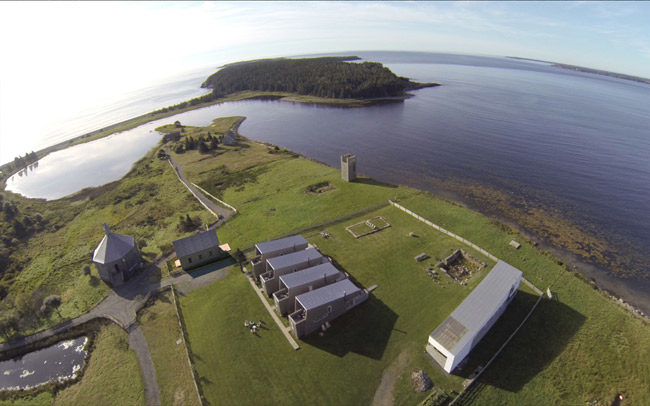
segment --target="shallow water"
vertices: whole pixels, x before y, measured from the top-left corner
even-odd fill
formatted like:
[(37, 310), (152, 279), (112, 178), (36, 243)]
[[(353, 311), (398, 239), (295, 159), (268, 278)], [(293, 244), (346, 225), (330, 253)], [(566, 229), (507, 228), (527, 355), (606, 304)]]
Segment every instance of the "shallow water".
[(21, 357), (0, 362), (0, 390), (10, 390), (27, 389), (57, 380), (61, 382), (75, 378), (83, 366), (86, 353), (87, 337), (79, 337), (74, 339), (61, 341), (51, 346), (26, 354)]

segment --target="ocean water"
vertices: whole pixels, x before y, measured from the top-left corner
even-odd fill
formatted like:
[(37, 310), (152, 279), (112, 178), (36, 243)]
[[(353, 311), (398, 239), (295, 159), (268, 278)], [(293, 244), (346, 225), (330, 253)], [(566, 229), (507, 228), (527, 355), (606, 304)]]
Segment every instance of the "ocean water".
[[(612, 272), (611, 283), (650, 304), (650, 254), (646, 251), (650, 243), (650, 115), (650, 85), (603, 76), (571, 71), (544, 64), (511, 59), (437, 54), (388, 52), (361, 53), (361, 58), (382, 62), (399, 75), (423, 82), (434, 81), (443, 86), (413, 91), (414, 96), (402, 102), (359, 108), (344, 108), (258, 100), (227, 103), (185, 113), (114, 136), (114, 142), (127, 151), (133, 142), (135, 153), (128, 156), (105, 151), (105, 159), (75, 160), (87, 147), (102, 155), (101, 140), (52, 154), (41, 161), (34, 171), (9, 181), (8, 188), (31, 197), (57, 198), (88, 186), (99, 185), (118, 178), (127, 172), (134, 161), (159, 141), (159, 135), (150, 131), (159, 124), (178, 120), (189, 125), (207, 125), (214, 117), (236, 115), (248, 116), (240, 128), (241, 134), (252, 139), (273, 143), (337, 167), (340, 154), (350, 152), (357, 155), (358, 171), (376, 179), (428, 189), (431, 179), (465, 180), (490, 186), (504, 192), (524, 195), (530, 200), (559, 212), (570, 221), (609, 238), (623, 256), (633, 252), (634, 277), (623, 280)], [(105, 177), (90, 175), (110, 167), (115, 170)]]

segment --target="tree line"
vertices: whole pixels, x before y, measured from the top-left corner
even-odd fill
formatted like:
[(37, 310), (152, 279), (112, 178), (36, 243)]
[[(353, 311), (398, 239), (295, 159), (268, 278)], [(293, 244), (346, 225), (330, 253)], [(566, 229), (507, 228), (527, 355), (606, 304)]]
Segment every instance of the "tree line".
[(33, 151), (25, 154), (25, 156), (20, 156), (15, 157), (13, 161), (3, 165), (8, 171), (19, 170), (26, 167), (31, 164), (35, 162), (39, 159), (37, 154)]
[(417, 86), (417, 84), (404, 77), (399, 77), (381, 64), (374, 62), (353, 63), (343, 61), (339, 58), (321, 58), (287, 59), (282, 58), (239, 63), (226, 66), (208, 78), (201, 86), (213, 89), (212, 95), (219, 97), (244, 90), (287, 92), (329, 98), (355, 98), (359, 99), (402, 96), (407, 89)]
[(201, 154), (205, 154), (211, 151), (218, 149), (220, 142), (223, 137), (214, 136), (208, 133), (207, 135), (200, 135), (196, 138), (192, 137), (193, 136), (186, 137), (182, 140), (175, 143), (172, 148), (177, 153), (184, 153), (185, 151), (196, 150), (198, 149)]
[(206, 79), (202, 87), (211, 88), (212, 92), (175, 105), (156, 110), (155, 113), (174, 111), (213, 101), (233, 93), (247, 90), (294, 93), (329, 98), (347, 98), (362, 99), (403, 96), (406, 90), (435, 85), (417, 83), (396, 75), (381, 64), (373, 62), (354, 63), (346, 62), (357, 57), (325, 57), (321, 58), (287, 59), (269, 59), (243, 62), (227, 65)]

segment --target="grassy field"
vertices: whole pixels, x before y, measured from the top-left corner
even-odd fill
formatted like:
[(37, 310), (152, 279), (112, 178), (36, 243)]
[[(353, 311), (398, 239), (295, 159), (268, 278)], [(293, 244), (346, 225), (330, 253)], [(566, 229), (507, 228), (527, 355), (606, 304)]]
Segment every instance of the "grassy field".
[[(410, 385), (411, 370), (422, 369), (447, 393), (462, 390), (462, 382), (475, 367), (484, 364), (535, 303), (537, 296), (524, 286), (504, 316), (472, 353), (464, 370), (447, 377), (423, 353), (428, 335), (486, 275), (482, 270), (464, 287), (441, 274), (437, 282), (427, 275), (426, 268), (461, 247), (492, 267), (493, 261), (390, 206), (376, 206), (390, 198), (445, 228), (468, 239), (523, 271), (525, 277), (543, 290), (550, 285), (554, 299), (543, 301), (525, 326), (470, 392), (477, 404), (608, 404), (621, 392), (630, 404), (650, 404), (650, 325), (626, 311), (515, 232), (479, 214), (415, 190), (364, 179), (351, 183), (340, 180), (339, 171), (300, 157), (288, 151), (241, 139), (239, 145), (201, 154), (195, 150), (173, 155), (182, 165), (187, 178), (238, 209), (238, 214), (217, 231), (220, 239), (236, 250), (304, 227), (304, 235), (362, 286), (379, 285), (368, 301), (336, 321), (324, 337), (314, 335), (301, 342), (301, 350), (292, 350), (237, 267), (224, 279), (179, 299), (189, 338), (189, 345), (205, 398), (212, 404), (370, 404), (384, 377), (397, 404), (415, 404), (427, 396), (414, 392)], [(122, 181), (55, 202), (26, 201), (25, 206), (43, 212), (51, 228), (29, 239), (21, 255), (39, 254), (28, 261), (12, 287), (9, 298), (41, 289), (63, 295), (62, 317), (77, 315), (102, 297), (106, 289), (95, 275), (83, 275), (82, 266), (101, 237), (101, 222), (108, 222), (117, 231), (147, 242), (142, 250), (149, 259), (161, 254), (178, 234), (179, 213), (210, 219), (179, 183), (167, 163), (147, 155)], [(159, 379), (174, 381), (178, 371), (169, 372), (172, 356), (167, 342), (173, 338), (168, 303), (160, 302), (143, 319), (157, 368), (162, 368)], [(389, 228), (356, 240), (344, 227), (380, 215), (392, 224)], [(255, 337), (242, 325), (245, 319), (263, 320), (265, 328)], [(79, 385), (99, 385), (93, 375), (57, 395), (57, 400)], [(238, 117), (216, 121), (214, 132), (233, 124)], [(419, 264), (412, 257), (423, 252), (432, 258)], [(507, 245), (513, 238), (523, 244), (519, 251)], [(195, 134), (210, 130), (186, 127)], [(368, 207), (376, 207), (361, 214), (347, 216)], [(332, 236), (326, 239), (318, 233), (324, 229)], [(171, 387), (164, 397), (174, 399)], [(128, 373), (140, 371), (135, 363)], [(57, 315), (43, 323), (55, 323)]]
[[(225, 280), (183, 298), (181, 302), (205, 397), (213, 404), (222, 404), (233, 398), (252, 403), (370, 404), (384, 374), (396, 375), (393, 393), (398, 404), (411, 404), (425, 398), (410, 388), (410, 372), (418, 367), (426, 371), (436, 384), (448, 393), (462, 390), (462, 381), (476, 366), (484, 364), (536, 302), (537, 295), (524, 286), (506, 314), (472, 354), (465, 369), (454, 376), (444, 376), (422, 352), (428, 335), (462, 300), (485, 273), (475, 276), (467, 287), (461, 287), (442, 275), (437, 283), (424, 272), (426, 267), (461, 247), (492, 266), (492, 261), (431, 229), (395, 208), (386, 207), (306, 232), (305, 236), (352, 275), (362, 286), (379, 285), (370, 301), (337, 321), (325, 337), (309, 337), (298, 352), (294, 352), (273, 324), (257, 338), (241, 327), (244, 319), (266, 316), (246, 281), (236, 271)], [(634, 404), (650, 403), (650, 330), (648, 323), (628, 313), (509, 228), (465, 208), (410, 189), (366, 181), (351, 184), (339, 180), (338, 170), (286, 153), (270, 154), (271, 148), (253, 143), (224, 153), (213, 160), (187, 157), (187, 172), (191, 180), (237, 208), (241, 212), (218, 231), (221, 240), (239, 248), (353, 212), (391, 198), (436, 223), (468, 239), (524, 271), (525, 276), (543, 290), (550, 285), (555, 299), (543, 301), (531, 319), (482, 378), (474, 390), (478, 404), (582, 404), (593, 401), (608, 405), (617, 393), (622, 393)], [(392, 227), (355, 240), (344, 227), (377, 215), (385, 217)], [(309, 193), (309, 186), (328, 182), (332, 187), (321, 193)], [(418, 264), (412, 258), (423, 251), (432, 259)], [(523, 244), (518, 251), (507, 245), (513, 238)], [(333, 238), (321, 238), (320, 230), (327, 230)], [(225, 371), (223, 367), (235, 363), (239, 367)], [(408, 237), (411, 231), (419, 237)]]
[[(20, 265), (20, 272), (11, 279), (7, 297), (0, 303), (0, 310), (10, 311), (16, 308), (19, 299), (37, 310), (44, 296), (55, 294), (62, 298), (62, 306), (48, 317), (41, 317), (24, 326), (20, 333), (28, 333), (76, 316), (85, 312), (102, 300), (109, 288), (100, 279), (91, 262), (92, 252), (103, 237), (102, 223), (107, 223), (114, 232), (134, 236), (145, 259), (150, 260), (172, 251), (171, 241), (189, 233), (179, 229), (179, 217), (188, 214), (194, 218), (198, 217), (205, 224), (215, 221), (179, 182), (168, 163), (157, 159), (152, 152), (135, 164), (132, 170), (121, 180), (98, 188), (86, 189), (70, 197), (49, 202), (26, 199), (14, 195), (10, 198), (19, 202), (24, 212), (41, 212), (47, 225), (44, 230), (32, 236), (19, 246), (12, 259)], [(91, 266), (91, 275), (86, 275), (82, 269), (87, 265)]]
[(47, 392), (40, 392), (42, 393), (35, 394), (31, 396), (25, 396), (21, 398), (6, 400), (0, 400), (0, 406), (47, 406), (52, 405), (53, 401), (53, 397), (51, 393)]
[[(242, 139), (236, 147), (221, 147), (218, 152), (212, 155), (191, 151), (180, 154), (171, 153), (174, 159), (183, 163), (183, 171), (188, 179), (236, 208), (240, 214), (233, 218), (218, 233), (221, 241), (230, 243), (232, 248), (243, 248), (255, 243), (292, 230), (332, 219), (395, 198), (413, 195), (418, 192), (411, 189), (390, 185), (364, 178), (353, 184), (344, 181), (340, 178), (338, 170), (307, 159), (297, 157), (294, 153)], [(310, 186), (325, 182), (330, 185), (324, 193), (310, 192)]]
[[(331, 237), (323, 239), (317, 231), (305, 236), (325, 254), (332, 256), (361, 286), (379, 285), (368, 302), (336, 321), (324, 337), (312, 336), (305, 340), (297, 353), (292, 349), (265, 313), (264, 309), (245, 279), (239, 272), (233, 270), (227, 279), (181, 299), (191, 345), (206, 398), (212, 404), (228, 404), (229, 399), (244, 399), (244, 403), (272, 404), (279, 402), (286, 404), (370, 404), (382, 376), (398, 358), (406, 360), (394, 371), (396, 401), (400, 404), (411, 404), (426, 397), (409, 389), (409, 379), (397, 379), (399, 374), (419, 368), (425, 370), (436, 384), (449, 392), (462, 389), (462, 376), (447, 377), (430, 363), (423, 350), (428, 335), (480, 281), (487, 272), (482, 272), (473, 278), (467, 286), (462, 286), (442, 274), (436, 283), (426, 273), (426, 268), (453, 252), (460, 245), (457, 241), (435, 231), (392, 207), (386, 207), (373, 212), (326, 228)], [(380, 214), (392, 224), (388, 229), (355, 240), (345, 229), (346, 225)], [(269, 330), (263, 330), (259, 338), (251, 335), (242, 325), (243, 320), (263, 318)], [(513, 303), (514, 318), (530, 309), (530, 304), (524, 300)], [(424, 251), (432, 257), (424, 262), (417, 263), (412, 257)], [(491, 267), (495, 263), (477, 253), (468, 250)], [(247, 385), (240, 385), (245, 376), (254, 376)], [(223, 329), (206, 329), (205, 325), (220, 325)], [(236, 362), (236, 371), (222, 368)], [(485, 356), (491, 347), (480, 352)], [(331, 386), (344, 390), (330, 391)], [(417, 237), (409, 237), (410, 232), (416, 233)], [(319, 365), (305, 369), (304, 365)], [(532, 297), (529, 292), (521, 298)]]
[(54, 405), (123, 405), (144, 405), (144, 386), (135, 352), (128, 348), (128, 339), (126, 333), (116, 326), (109, 324), (100, 331), (84, 375), (81, 381), (57, 393), (54, 399)]
[(143, 310), (140, 314), (140, 324), (146, 339), (155, 368), (158, 385), (160, 389), (160, 398), (163, 405), (200, 405), (195, 390), (186, 356), (184, 345), (176, 343), (182, 336), (171, 292), (167, 292), (158, 296), (154, 304)]

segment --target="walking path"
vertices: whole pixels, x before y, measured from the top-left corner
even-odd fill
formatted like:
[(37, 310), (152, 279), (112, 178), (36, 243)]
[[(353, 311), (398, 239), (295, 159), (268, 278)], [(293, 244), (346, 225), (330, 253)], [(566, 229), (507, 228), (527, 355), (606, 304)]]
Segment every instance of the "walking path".
[(149, 351), (146, 340), (142, 331), (138, 325), (134, 323), (128, 330), (129, 346), (136, 352), (142, 373), (144, 384), (145, 399), (148, 406), (157, 406), (161, 405), (159, 388), (157, 383), (155, 370)]
[[(136, 352), (145, 384), (145, 394), (147, 405), (160, 405), (160, 394), (155, 375), (155, 371), (144, 335), (137, 324), (137, 312), (145, 305), (151, 294), (159, 291), (173, 284), (177, 286), (183, 294), (211, 283), (225, 276), (225, 270), (212, 271), (196, 277), (186, 273), (160, 281), (155, 276), (155, 270), (161, 268), (167, 260), (171, 259), (173, 254), (146, 266), (138, 275), (120, 286), (110, 291), (105, 299), (87, 313), (53, 327), (34, 334), (9, 341), (0, 344), (0, 348), (2, 352), (19, 348), (53, 336), (97, 318), (102, 318), (110, 320), (125, 330), (129, 336), (129, 345)], [(179, 164), (169, 157), (169, 161), (179, 180), (202, 205), (219, 220), (211, 228), (217, 227), (233, 215), (233, 212), (217, 205), (203, 195), (188, 183), (183, 175)]]
[(257, 294), (271, 316), (278, 326), (280, 330), (285, 336), (287, 340), (294, 349), (294, 350), (298, 350), (300, 347), (293, 338), (290, 333), (290, 328), (285, 326), (276, 314), (269, 304), (261, 290), (258, 288), (252, 278), (248, 278), (249, 281), (253, 289)]
[(221, 204), (227, 207), (237, 213), (237, 212), (236, 208), (221, 200), (211, 194), (204, 189), (194, 183), (190, 183), (198, 189), (203, 193), (207, 195)]
[(235, 212), (219, 206), (209, 199), (207, 198), (190, 183), (186, 179), (182, 173), (181, 166), (168, 155), (168, 161), (174, 170), (179, 180), (198, 201), (202, 205), (222, 223), (232, 216)]

